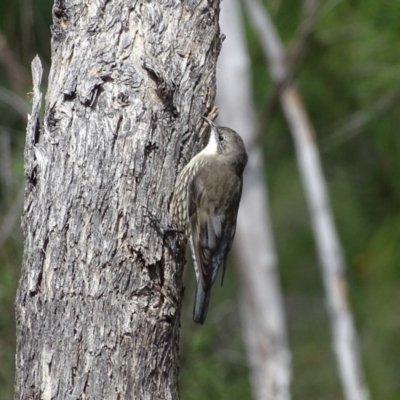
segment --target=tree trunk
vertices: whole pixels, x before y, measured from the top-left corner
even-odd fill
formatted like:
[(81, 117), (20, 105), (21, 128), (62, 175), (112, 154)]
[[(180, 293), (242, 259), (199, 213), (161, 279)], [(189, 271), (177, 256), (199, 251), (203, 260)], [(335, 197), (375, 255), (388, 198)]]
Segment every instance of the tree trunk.
[(271, 228), (268, 203), (268, 195), (264, 173), (265, 168), (260, 148), (254, 146), (257, 127), (251, 88), (250, 63), (246, 47), (242, 24), (240, 20), (240, 8), (238, 0), (230, 0), (222, 4), (221, 27), (227, 38), (219, 60), (217, 81), (219, 90), (217, 98), (220, 112), (221, 125), (227, 124), (241, 134), (247, 146), (249, 160), (244, 175), (244, 188), (238, 217), (236, 239), (235, 245), (239, 259), (238, 268), (240, 275), (240, 311), (242, 323), (242, 330), (251, 372), (251, 378), (254, 398), (258, 400), (290, 400), (290, 382), (291, 378), (290, 353), (287, 341), (284, 306), (277, 269), (275, 245)]
[(178, 399), (178, 346), (180, 309), (182, 294), (181, 276), (184, 259), (184, 242), (179, 235), (166, 231), (163, 227), (170, 225), (169, 205), (177, 173), (199, 147), (200, 116), (212, 108), (215, 95), (215, 65), (221, 42), (218, 24), (219, 0), (208, 6), (196, 0), (151, 2), (147, 1), (102, 0), (94, 2), (57, 0), (53, 6), (52, 60), (43, 126), (39, 130), (40, 86), (41, 65), (38, 58), (33, 62), (34, 84), (33, 110), (28, 123), (25, 156), (26, 189), (23, 222), (25, 244), (22, 274), (16, 300), (17, 335), (16, 376), (16, 399)]

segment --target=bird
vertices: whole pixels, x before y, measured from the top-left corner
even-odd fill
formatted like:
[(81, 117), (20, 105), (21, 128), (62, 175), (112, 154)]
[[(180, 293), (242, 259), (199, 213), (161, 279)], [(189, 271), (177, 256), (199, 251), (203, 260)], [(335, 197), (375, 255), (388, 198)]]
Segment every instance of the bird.
[(172, 199), (172, 212), (175, 223), (185, 234), (190, 246), (197, 282), (193, 313), (193, 319), (195, 323), (203, 324), (207, 314), (212, 287), (222, 266), (221, 287), (224, 279), (227, 255), (231, 249), (236, 229), (236, 223), (243, 183), (243, 174), (248, 158), (242, 138), (231, 128), (218, 126), (207, 118), (203, 117), (211, 129), (207, 145), (196, 155), (189, 162), (180, 173), (177, 178)]

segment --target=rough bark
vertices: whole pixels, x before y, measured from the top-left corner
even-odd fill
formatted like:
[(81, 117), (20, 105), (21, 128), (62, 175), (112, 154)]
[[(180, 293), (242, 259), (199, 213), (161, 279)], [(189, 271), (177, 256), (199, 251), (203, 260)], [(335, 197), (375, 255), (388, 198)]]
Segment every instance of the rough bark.
[(221, 44), (218, 24), (219, 2), (193, 1), (110, 1), (57, 0), (53, 6), (52, 59), (43, 125), (39, 129), (40, 85), (41, 66), (37, 58), (33, 64), (34, 86), (33, 110), (28, 122), (25, 161), (26, 184), (23, 223), (25, 243), (22, 273), (16, 300), (17, 340), (15, 399), (178, 399), (178, 339), (182, 288), (181, 275), (184, 258), (184, 242), (179, 235), (165, 231), (164, 227), (170, 225), (169, 205), (177, 173), (198, 148), (200, 119), (213, 105), (215, 93), (215, 63)]
[(277, 269), (275, 246), (270, 221), (267, 190), (264, 173), (265, 168), (260, 148), (252, 145), (257, 132), (257, 126), (251, 87), (250, 62), (247, 52), (242, 24), (240, 20), (240, 9), (238, 0), (230, 0), (223, 3), (221, 11), (221, 28), (227, 38), (218, 63), (218, 104), (220, 113), (219, 124), (228, 125), (241, 134), (247, 146), (249, 159), (244, 175), (244, 188), (238, 218), (235, 246), (239, 261), (238, 265), (240, 280), (240, 309), (243, 336), (249, 361), (254, 398), (258, 400), (290, 400), (290, 352), (287, 341), (283, 301)]
[(356, 330), (348, 298), (347, 285), (345, 274), (345, 263), (340, 242), (335, 225), (316, 141), (312, 125), (309, 119), (298, 90), (291, 80), (290, 72), (286, 66), (284, 49), (277, 32), (267, 12), (263, 7), (259, 0), (244, 0), (250, 18), (259, 37), (265, 55), (269, 62), (271, 76), (276, 85), (280, 86), (279, 96), (282, 108), (291, 131), (296, 150), (298, 164), (310, 213), (312, 226), (317, 247), (327, 300), (327, 304), (331, 323), (334, 350), (345, 399), (350, 400), (365, 400), (369, 398), (369, 393), (365, 382), (359, 350)]

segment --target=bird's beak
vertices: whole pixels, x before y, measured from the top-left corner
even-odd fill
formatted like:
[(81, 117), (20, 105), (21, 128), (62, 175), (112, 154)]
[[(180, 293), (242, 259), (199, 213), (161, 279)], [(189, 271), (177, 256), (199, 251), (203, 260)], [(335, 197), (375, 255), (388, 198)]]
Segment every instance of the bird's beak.
[(203, 116), (201, 118), (205, 121), (211, 126), (209, 127), (215, 128), (216, 128), (216, 127), (215, 123), (210, 120), (207, 118)]
[(217, 128), (216, 124), (207, 118), (203, 116), (202, 115), (202, 119), (207, 122), (207, 123), (210, 127), (211, 130), (210, 134), (212, 134), (217, 141), (218, 136), (217, 132)]

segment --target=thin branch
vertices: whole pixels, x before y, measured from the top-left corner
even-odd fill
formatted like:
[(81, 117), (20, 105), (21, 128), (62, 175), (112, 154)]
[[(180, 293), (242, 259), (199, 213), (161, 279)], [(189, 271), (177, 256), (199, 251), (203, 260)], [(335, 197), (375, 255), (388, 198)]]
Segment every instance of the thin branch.
[[(286, 74), (286, 80), (295, 75), (303, 62), (311, 35), (314, 30), (316, 22), (319, 16), (319, 0), (303, 0), (303, 17), (300, 23), (291, 45), (287, 51), (285, 56)], [(268, 98), (264, 107), (260, 122), (260, 128), (258, 134), (254, 139), (254, 144), (258, 144), (260, 140), (260, 137), (270, 122), (279, 104), (279, 96), (281, 88), (281, 84), (276, 84), (273, 88), (271, 93)]]
[(356, 332), (349, 305), (345, 275), (345, 264), (329, 201), (328, 194), (313, 130), (299, 93), (295, 85), (288, 79), (290, 71), (286, 68), (284, 48), (267, 11), (258, 0), (244, 0), (249, 17), (257, 33), (266, 57), (269, 62), (271, 76), (277, 85), (281, 85), (280, 101), (294, 140), (299, 168), (301, 175), (312, 220), (312, 225), (317, 246), (327, 299), (328, 307), (330, 316), (334, 348), (343, 389), (347, 400), (364, 400), (368, 398), (368, 393), (362, 371)]
[(391, 90), (380, 98), (371, 106), (369, 110), (362, 110), (358, 111), (329, 130), (334, 131), (326, 138), (321, 141), (323, 151), (328, 151), (343, 144), (352, 139), (364, 131), (369, 124), (378, 117), (388, 112), (399, 104), (400, 100), (400, 89), (396, 88), (395, 90)]
[(303, 17), (297, 30), (294, 36), (294, 40), (287, 51), (287, 68), (291, 76), (295, 75), (295, 74), (300, 67), (307, 49), (310, 37), (315, 29), (315, 25), (319, 17), (319, 0), (303, 0)]

